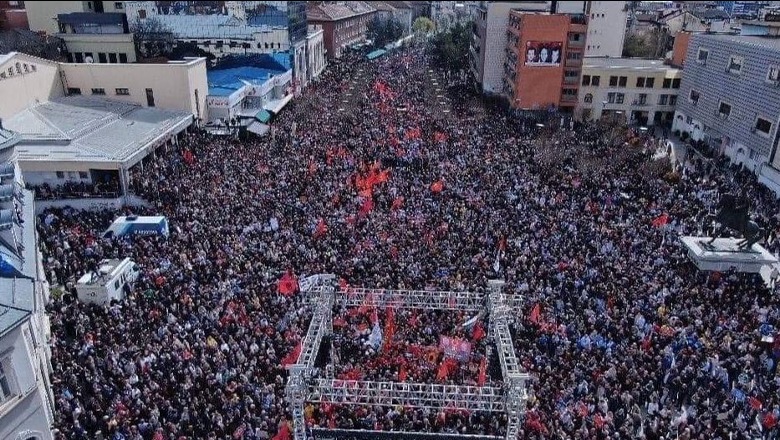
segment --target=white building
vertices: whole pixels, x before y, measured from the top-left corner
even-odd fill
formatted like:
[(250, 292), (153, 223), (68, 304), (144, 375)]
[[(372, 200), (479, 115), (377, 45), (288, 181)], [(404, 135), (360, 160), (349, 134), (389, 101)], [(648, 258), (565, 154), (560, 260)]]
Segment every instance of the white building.
[[(54, 397), (49, 377), (52, 373), (50, 345), (50, 326), (44, 308), (49, 299), (49, 286), (45, 279), (41, 256), (37, 248), (35, 225), (36, 221), (33, 194), (29, 191), (24, 190), (20, 170), (12, 162), (0, 163), (0, 438), (11, 440), (47, 440), (53, 438), (51, 430), (54, 422)], [(5, 150), (14, 148), (8, 132), (0, 128), (0, 149)]]
[(306, 72), (306, 76), (302, 87), (306, 87), (309, 83), (317, 78), (324, 70), (326, 66), (326, 61), (324, 41), (324, 34), (322, 26), (309, 25), (306, 40), (306, 61), (307, 65)]
[(433, 1), (431, 4), (431, 20), (435, 23), (437, 32), (446, 31), (456, 23), (464, 23), (472, 20), (480, 3), (476, 1)]
[(620, 58), (622, 54), (626, 31), (626, 26), (628, 15), (628, 9), (625, 1), (590, 1), (588, 13), (588, 32), (586, 38), (585, 57), (609, 57)]
[[(475, 21), (476, 27), (476, 32), (471, 46), (472, 70), (483, 92), (490, 94), (498, 94), (502, 92), (503, 86), (504, 63), (506, 58), (506, 54), (509, 14), (510, 10), (519, 7), (516, 2), (492, 2), (483, 2), (477, 10)], [(545, 2), (541, 2), (538, 10), (545, 10), (549, 7)]]

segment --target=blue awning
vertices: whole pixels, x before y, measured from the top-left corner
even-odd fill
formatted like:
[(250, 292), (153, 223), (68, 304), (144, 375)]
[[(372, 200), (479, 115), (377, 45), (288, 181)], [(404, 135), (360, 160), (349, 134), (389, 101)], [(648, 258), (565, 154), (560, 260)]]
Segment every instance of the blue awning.
[(255, 117), (259, 122), (266, 123), (270, 120), (272, 116), (271, 113), (264, 109), (256, 113)]
[(384, 55), (387, 51), (383, 49), (378, 49), (367, 54), (367, 58), (368, 60), (372, 60), (381, 56)]

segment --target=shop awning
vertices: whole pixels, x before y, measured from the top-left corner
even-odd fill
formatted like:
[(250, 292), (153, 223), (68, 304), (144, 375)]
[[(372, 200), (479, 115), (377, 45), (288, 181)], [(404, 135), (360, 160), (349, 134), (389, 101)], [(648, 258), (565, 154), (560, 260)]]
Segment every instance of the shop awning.
[(377, 58), (385, 54), (386, 54), (387, 51), (383, 49), (378, 49), (367, 54), (367, 56), (366, 56), (368, 60), (372, 60)]
[(271, 120), (272, 115), (267, 110), (263, 109), (256, 114), (255, 117), (256, 120), (262, 123), (266, 123)]
[(247, 126), (247, 131), (248, 131), (255, 134), (259, 136), (262, 136), (268, 133), (269, 129), (270, 129), (268, 125), (260, 123), (261, 122), (253, 122)]
[(290, 94), (281, 99), (269, 101), (264, 107), (266, 110), (275, 114), (279, 113), (284, 106), (294, 97)]

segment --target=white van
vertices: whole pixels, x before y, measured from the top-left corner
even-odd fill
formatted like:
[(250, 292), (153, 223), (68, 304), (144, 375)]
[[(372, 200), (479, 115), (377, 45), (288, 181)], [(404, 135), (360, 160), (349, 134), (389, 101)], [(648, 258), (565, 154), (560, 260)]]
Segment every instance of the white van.
[(140, 270), (138, 266), (128, 258), (121, 260), (117, 259), (100, 261), (97, 272), (89, 272), (83, 275), (76, 283), (76, 289), (79, 300), (85, 303), (103, 305), (107, 305), (112, 300), (122, 300), (124, 297), (124, 287), (129, 284), (132, 285), (138, 278)]

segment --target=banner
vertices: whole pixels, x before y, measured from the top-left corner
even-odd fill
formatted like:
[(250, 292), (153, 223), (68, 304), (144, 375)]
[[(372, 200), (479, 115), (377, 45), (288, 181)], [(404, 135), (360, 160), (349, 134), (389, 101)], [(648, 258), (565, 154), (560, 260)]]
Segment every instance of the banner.
[(562, 44), (561, 42), (548, 42), (530, 41), (526, 43), (526, 56), (525, 65), (530, 66), (560, 66), (561, 62)]
[(462, 362), (468, 360), (471, 354), (472, 348), (471, 343), (459, 338), (452, 338), (445, 336), (441, 336), (439, 348), (440, 348), (446, 357), (454, 358)]

